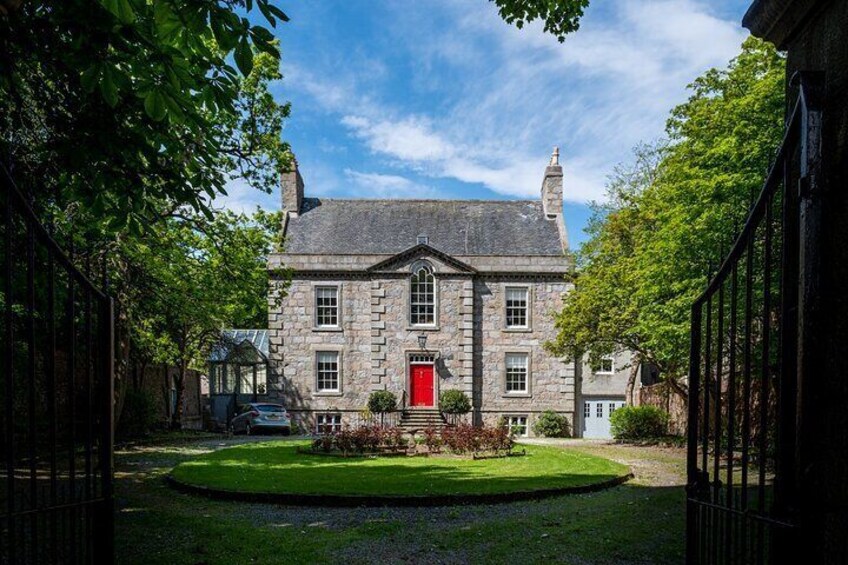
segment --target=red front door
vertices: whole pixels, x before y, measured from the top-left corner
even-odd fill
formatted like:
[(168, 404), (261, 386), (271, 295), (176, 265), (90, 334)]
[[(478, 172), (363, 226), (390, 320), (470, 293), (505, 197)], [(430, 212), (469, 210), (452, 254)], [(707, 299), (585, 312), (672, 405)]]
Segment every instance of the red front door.
[(411, 385), (410, 400), (411, 406), (430, 407), (434, 407), (434, 366), (431, 364), (410, 364), (410, 387)]

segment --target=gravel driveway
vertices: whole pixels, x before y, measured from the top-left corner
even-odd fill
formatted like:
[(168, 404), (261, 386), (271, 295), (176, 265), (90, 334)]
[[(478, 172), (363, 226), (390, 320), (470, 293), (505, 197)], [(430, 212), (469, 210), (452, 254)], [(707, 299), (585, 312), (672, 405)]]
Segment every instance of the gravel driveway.
[[(639, 545), (624, 558), (616, 553), (596, 560), (586, 557), (582, 544), (591, 541), (592, 532), (583, 533), (574, 520), (575, 515), (593, 516), (587, 525), (614, 519), (619, 509), (631, 510), (645, 501), (660, 520), (664, 514), (677, 520), (670, 502), (678, 499), (675, 493), (684, 483), (684, 455), (681, 449), (626, 446), (591, 440), (530, 440), (526, 442), (557, 445), (606, 457), (630, 466), (636, 478), (626, 485), (598, 493), (566, 496), (537, 501), (487, 505), (414, 508), (320, 508), (211, 501), (174, 492), (164, 485), (163, 477), (174, 465), (203, 453), (249, 442), (267, 441), (270, 437), (221, 437), (129, 447), (116, 452), (116, 493), (119, 510), (118, 545), (120, 549), (122, 520), (126, 520), (131, 531), (135, 512), (159, 504), (158, 511), (168, 503), (175, 514), (191, 513), (193, 507), (211, 520), (237, 512), (238, 521), (263, 529), (307, 534), (311, 531), (344, 534), (374, 530), (387, 532), (327, 549), (335, 560), (367, 563), (414, 562), (467, 563), (488, 552), (490, 561), (499, 562), (499, 540), (490, 538), (489, 530), (501, 524), (509, 524), (548, 544), (558, 543), (558, 535), (566, 535), (574, 554), (569, 562), (630, 563), (675, 562), (664, 557), (646, 558), (657, 544), (670, 544), (664, 555), (677, 555), (682, 549), (682, 531), (678, 542), (676, 533), (639, 541)], [(467, 541), (450, 541), (467, 533)], [(639, 529), (639, 522), (634, 521), (632, 528)]]

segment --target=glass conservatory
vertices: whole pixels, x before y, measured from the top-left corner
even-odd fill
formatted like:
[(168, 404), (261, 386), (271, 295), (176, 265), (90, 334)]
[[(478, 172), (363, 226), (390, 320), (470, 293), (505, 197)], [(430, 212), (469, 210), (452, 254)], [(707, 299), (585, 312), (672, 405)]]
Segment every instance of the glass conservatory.
[(233, 329), (222, 331), (220, 340), (211, 351), (209, 358), (210, 408), (212, 417), (220, 424), (227, 425), (241, 404), (263, 400), (268, 393), (268, 330), (255, 330)]

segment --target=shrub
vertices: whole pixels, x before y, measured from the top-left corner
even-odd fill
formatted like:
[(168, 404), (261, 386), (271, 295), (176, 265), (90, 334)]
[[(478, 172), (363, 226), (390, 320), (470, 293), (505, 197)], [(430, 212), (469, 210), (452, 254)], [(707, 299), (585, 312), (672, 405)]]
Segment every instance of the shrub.
[(383, 429), (383, 444), (388, 448), (395, 450), (399, 450), (407, 446), (408, 443), (403, 435), (403, 431), (399, 426), (394, 426)]
[(611, 430), (613, 437), (617, 439), (642, 439), (659, 437), (666, 434), (669, 417), (668, 413), (654, 406), (627, 406), (615, 410), (610, 416)]
[(549, 410), (542, 413), (533, 425), (533, 430), (536, 435), (553, 438), (566, 437), (570, 435), (569, 423), (565, 416)]
[(424, 444), (427, 448), (429, 452), (434, 453), (441, 451), (441, 448), (443, 444), (443, 438), (438, 429), (431, 425), (430, 425), (423, 430), (423, 436)]
[(314, 451), (322, 451), (328, 453), (333, 449), (334, 443), (337, 440), (331, 435), (327, 434), (317, 438), (314, 440), (312, 446)]
[(441, 411), (448, 414), (467, 414), (471, 409), (471, 402), (469, 398), (463, 391), (453, 389), (444, 391), (440, 394), (439, 405)]
[(118, 428), (118, 435), (123, 438), (135, 438), (147, 435), (157, 423), (157, 413), (153, 396), (148, 391), (140, 389), (129, 389), (126, 394)]
[(397, 398), (395, 394), (386, 390), (378, 390), (380, 391), (375, 391), (370, 394), (367, 407), (370, 412), (376, 414), (380, 414), (392, 412), (396, 411), (397, 402)]
[(504, 452), (508, 453), (512, 450), (514, 443), (511, 435), (505, 427), (501, 426), (484, 426), (479, 429), (480, 441), (480, 449), (496, 453)]
[(329, 436), (332, 440), (331, 446), (333, 445), (345, 455), (352, 452), (356, 449), (356, 445), (353, 432), (346, 426), (333, 436)]

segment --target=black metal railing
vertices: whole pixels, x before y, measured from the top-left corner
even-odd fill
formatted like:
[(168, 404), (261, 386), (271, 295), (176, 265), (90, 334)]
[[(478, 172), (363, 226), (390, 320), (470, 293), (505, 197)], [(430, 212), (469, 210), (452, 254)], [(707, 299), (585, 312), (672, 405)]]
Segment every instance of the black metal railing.
[(65, 563), (113, 563), (112, 443), (113, 439), (113, 302), (79, 270), (42, 225), (4, 167), (0, 166), (0, 185), (2, 189), (2, 297), (4, 306), (3, 365), (0, 381), (2, 436), (2, 471), (4, 486), (0, 499), (0, 563), (19, 564)]
[(785, 134), (775, 162), (739, 236), (707, 288), (693, 305), (690, 361), (687, 472), (687, 563), (780, 563), (796, 532), (797, 485), (795, 481), (795, 458), (798, 334), (800, 202), (819, 157), (820, 114), (814, 102), (814, 80), (796, 75), (799, 95), (786, 124)]

